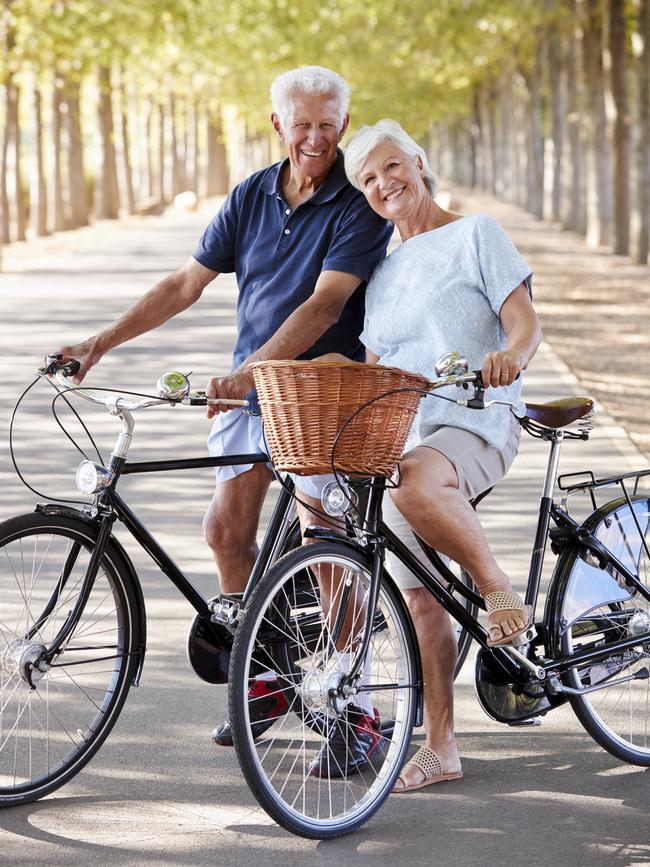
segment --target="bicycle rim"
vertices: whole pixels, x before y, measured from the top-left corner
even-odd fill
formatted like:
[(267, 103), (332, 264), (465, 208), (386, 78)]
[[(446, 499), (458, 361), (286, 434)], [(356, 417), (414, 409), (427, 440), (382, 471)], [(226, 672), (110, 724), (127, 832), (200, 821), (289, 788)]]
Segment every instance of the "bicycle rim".
[(131, 604), (118, 569), (108, 556), (102, 562), (91, 594), (75, 629), (45, 670), (34, 669), (34, 662), (60, 631), (80, 592), (94, 539), (62, 519), (27, 516), (5, 523), (0, 540), (0, 803), (7, 804), (33, 800), (63, 784), (85, 764), (105, 738), (126, 696), (135, 659), (132, 655)]
[[(236, 636), (231, 682), (231, 713), (239, 759), (252, 791), (269, 814), (287, 829), (303, 836), (321, 838), (337, 836), (356, 829), (376, 811), (387, 796), (402, 765), (411, 734), (416, 702), (416, 668), (410, 644), (409, 624), (397, 594), (388, 586), (382, 587), (362, 684), (369, 698), (366, 711), (380, 721), (379, 734), (366, 763), (360, 768), (347, 768), (348, 754), (344, 751), (332, 756), (325, 748), (329, 738), (342, 732), (353, 748), (362, 734), (351, 720), (350, 706), (332, 697), (346, 667), (346, 653), (353, 654), (363, 627), (370, 576), (363, 562), (344, 551), (325, 544), (288, 555), (265, 578), (248, 605)], [(258, 739), (251, 723), (256, 701), (248, 696), (251, 674), (274, 669), (289, 709)], [(346, 588), (351, 588), (352, 628), (334, 645), (332, 617), (328, 623), (321, 609), (321, 587), (330, 582), (334, 609)], [(279, 670), (280, 658), (293, 660), (289, 670)], [(349, 702), (361, 701), (353, 696)]]
[[(602, 687), (592, 692), (571, 697), (571, 703), (582, 724), (600, 745), (625, 762), (650, 766), (650, 608), (650, 604), (640, 591), (626, 586), (622, 576), (591, 566), (574, 555), (568, 569), (565, 592), (562, 599), (562, 618), (566, 624), (560, 647), (567, 655), (587, 647), (600, 648), (611, 642), (637, 635), (643, 636), (638, 645), (610, 656), (601, 661), (578, 666), (567, 674), (567, 683), (574, 688)], [(637, 575), (646, 588), (650, 587), (650, 572), (648, 560), (629, 506), (617, 503), (594, 531), (600, 541)], [(635, 511), (647, 538), (650, 514), (646, 498), (634, 502)]]

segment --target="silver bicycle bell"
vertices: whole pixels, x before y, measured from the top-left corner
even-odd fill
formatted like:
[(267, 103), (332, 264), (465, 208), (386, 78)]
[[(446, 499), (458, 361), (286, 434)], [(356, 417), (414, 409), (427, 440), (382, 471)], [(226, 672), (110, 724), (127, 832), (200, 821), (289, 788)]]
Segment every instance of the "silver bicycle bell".
[(188, 377), (177, 371), (169, 371), (161, 375), (157, 383), (156, 388), (157, 395), (161, 398), (172, 400), (182, 400), (188, 396), (190, 389), (190, 383)]
[(451, 351), (444, 354), (438, 358), (435, 364), (435, 369), (437, 377), (446, 377), (463, 375), (469, 371), (469, 361), (460, 353), (455, 351)]

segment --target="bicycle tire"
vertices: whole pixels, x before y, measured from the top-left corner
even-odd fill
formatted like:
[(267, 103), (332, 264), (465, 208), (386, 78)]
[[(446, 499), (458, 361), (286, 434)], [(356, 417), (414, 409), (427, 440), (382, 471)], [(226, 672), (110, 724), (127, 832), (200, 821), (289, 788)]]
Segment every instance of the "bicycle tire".
[[(418, 668), (413, 626), (400, 595), (390, 579), (383, 581), (377, 611), (386, 623), (372, 638), (367, 683), (372, 703), (383, 722), (391, 718), (390, 735), (382, 725), (375, 756), (358, 773), (347, 773), (339, 767), (329, 775), (313, 775), (307, 767), (345, 711), (335, 706), (330, 695), (331, 684), (340, 676), (340, 652), (332, 648), (327, 626), (321, 613), (321, 636), (304, 640), (300, 628), (300, 616), (318, 617), (315, 588), (309, 604), (300, 600), (304, 590), (296, 587), (309, 569), (314, 589), (317, 584), (314, 569), (321, 576), (335, 573), (338, 588), (349, 581), (358, 602), (353, 602), (352, 622), (359, 623), (370, 581), (369, 562), (365, 554), (344, 543), (321, 542), (287, 554), (266, 575), (254, 591), (244, 611), (234, 640), (229, 681), (230, 718), (239, 762), (248, 785), (261, 806), (275, 821), (294, 834), (313, 839), (327, 839), (353, 832), (375, 814), (389, 793), (404, 762), (416, 713)], [(290, 709), (257, 742), (250, 727), (249, 694), (251, 661), (273, 667), (277, 657), (273, 645), (289, 643), (288, 655), (300, 670), (300, 678), (278, 673)], [(279, 610), (291, 611), (290, 622)], [(350, 633), (347, 646), (351, 647), (354, 640)], [(279, 609), (276, 600), (284, 600)]]
[[(575, 690), (612, 682), (590, 693), (568, 696), (579, 722), (599, 745), (624, 762), (650, 767), (650, 637), (639, 645), (596, 662), (577, 666), (564, 675), (564, 683)], [(650, 604), (638, 590), (631, 592), (622, 579), (580, 558), (581, 549), (572, 547), (563, 554), (557, 566), (557, 586), (551, 605), (550, 622), (554, 624), (554, 644), (560, 655), (570, 655), (582, 648), (605, 646), (607, 641), (650, 632)], [(650, 588), (650, 566), (630, 508), (625, 499), (621, 498), (605, 505), (590, 516), (585, 524), (607, 549), (643, 581), (646, 588)], [(646, 497), (634, 497), (634, 509), (648, 542), (650, 538), (650, 503)], [(634, 680), (621, 681), (634, 675)]]
[(78, 517), (34, 513), (11, 518), (0, 525), (0, 638), (0, 806), (12, 806), (36, 800), (65, 784), (90, 760), (107, 737), (122, 708), (139, 662), (138, 604), (130, 583), (130, 574), (118, 551), (110, 545), (102, 559), (92, 591), (76, 626), (47, 671), (29, 671), (35, 685), (31, 687), (21, 672), (57, 635), (77, 597), (98, 530)]
[[(453, 624), (457, 642), (457, 660), (454, 672), (454, 680), (456, 680), (468, 655), (473, 640), (469, 631), (454, 619)], [(291, 524), (281, 551), (281, 556), (300, 547), (302, 540), (299, 521), (296, 517)], [(463, 584), (472, 591), (477, 592), (470, 575), (462, 568), (448, 564), (448, 568), (457, 572), (456, 578), (459, 583)], [(457, 598), (462, 602), (470, 616), (476, 619), (479, 611), (478, 607), (472, 599), (458, 594)]]

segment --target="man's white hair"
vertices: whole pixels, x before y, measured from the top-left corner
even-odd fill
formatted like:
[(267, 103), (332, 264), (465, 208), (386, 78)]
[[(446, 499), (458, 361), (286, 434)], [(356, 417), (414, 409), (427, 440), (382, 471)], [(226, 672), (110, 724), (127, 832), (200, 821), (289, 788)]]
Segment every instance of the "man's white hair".
[(430, 166), (424, 149), (410, 136), (404, 130), (398, 122), (390, 119), (382, 119), (373, 125), (361, 127), (357, 133), (353, 136), (345, 149), (345, 168), (348, 179), (352, 185), (359, 189), (358, 176), (371, 151), (381, 143), (389, 141), (414, 160), (418, 155), (422, 161), (423, 179), (432, 196), (435, 197), (437, 188), (437, 179)]
[(349, 107), (350, 93), (350, 87), (344, 78), (335, 72), (327, 68), (318, 66), (309, 66), (283, 72), (271, 84), (270, 92), (273, 111), (278, 115), (281, 125), (285, 123), (291, 111), (291, 100), (297, 95), (330, 95), (336, 99), (339, 117), (339, 124), (342, 124)]

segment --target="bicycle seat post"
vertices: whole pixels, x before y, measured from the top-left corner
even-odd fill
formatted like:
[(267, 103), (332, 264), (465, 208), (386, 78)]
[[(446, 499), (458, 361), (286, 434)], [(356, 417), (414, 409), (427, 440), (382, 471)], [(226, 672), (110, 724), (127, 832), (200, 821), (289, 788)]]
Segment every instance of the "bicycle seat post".
[(554, 492), (562, 443), (564, 438), (564, 431), (557, 429), (551, 429), (543, 437), (548, 440), (550, 444), (543, 489), (539, 509), (539, 514), (533, 551), (531, 558), (528, 582), (525, 598), (525, 603), (535, 608), (540, 585), (547, 538), (550, 524)]

